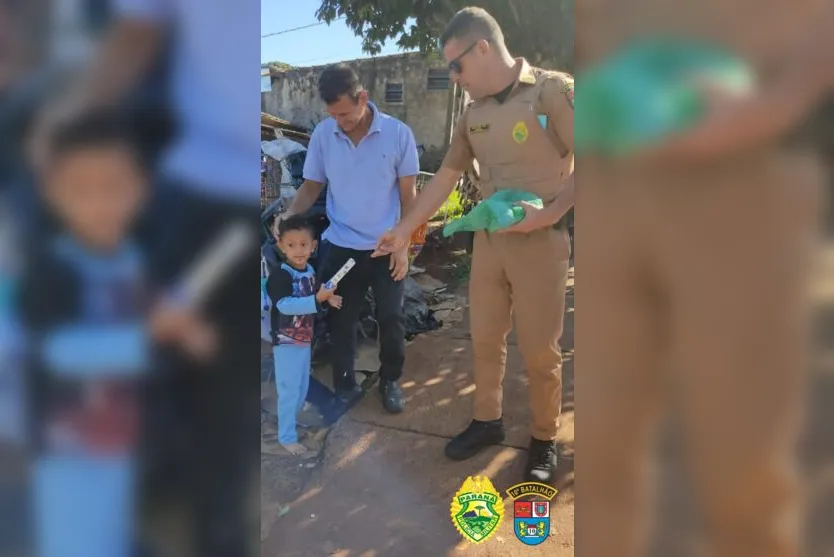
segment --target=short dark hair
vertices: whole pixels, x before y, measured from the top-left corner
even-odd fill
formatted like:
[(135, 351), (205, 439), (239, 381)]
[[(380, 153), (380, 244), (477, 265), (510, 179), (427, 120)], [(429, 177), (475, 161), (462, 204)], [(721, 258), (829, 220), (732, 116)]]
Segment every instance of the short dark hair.
[(355, 70), (347, 64), (341, 63), (328, 66), (323, 70), (319, 78), (318, 87), (318, 91), (321, 98), (327, 105), (337, 102), (341, 96), (345, 95), (355, 101), (358, 100), (360, 94), (364, 89)]
[(445, 47), (448, 42), (453, 39), (471, 38), (478, 40), (483, 39), (501, 48), (505, 47), (504, 35), (496, 19), (488, 12), (482, 8), (476, 7), (466, 7), (457, 12), (450, 20), (440, 37), (441, 47)]
[(288, 232), (295, 231), (307, 231), (315, 239), (315, 230), (312, 224), (302, 215), (294, 215), (280, 221), (278, 225), (278, 233), (279, 237), (282, 236)]
[(92, 148), (120, 148), (124, 149), (136, 158), (136, 163), (141, 163), (138, 141), (128, 120), (115, 111), (105, 110), (85, 113), (69, 121), (56, 129), (50, 138), (49, 147), (50, 154), (54, 161), (77, 151)]

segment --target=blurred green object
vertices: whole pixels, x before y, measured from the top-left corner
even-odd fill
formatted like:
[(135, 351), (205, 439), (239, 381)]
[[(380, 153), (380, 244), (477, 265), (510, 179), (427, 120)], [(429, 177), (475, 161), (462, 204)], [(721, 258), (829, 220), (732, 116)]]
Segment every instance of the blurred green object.
[(575, 105), (575, 150), (578, 154), (591, 153), (613, 156), (628, 154), (636, 149), (658, 141), (672, 133), (689, 128), (699, 120), (707, 105), (698, 82), (707, 82), (712, 86), (739, 93), (751, 91), (755, 80), (751, 68), (741, 59), (713, 45), (676, 39), (655, 38), (635, 43), (578, 77)]
[(539, 208), (543, 208), (542, 200), (533, 194), (524, 191), (512, 189), (498, 191), (488, 198), (477, 205), (468, 213), (462, 217), (454, 220), (445, 226), (443, 230), (444, 237), (448, 237), (458, 232), (471, 231), (483, 231), (494, 232), (513, 225), (521, 221), (525, 215), (525, 207), (517, 205), (521, 202), (525, 201)]

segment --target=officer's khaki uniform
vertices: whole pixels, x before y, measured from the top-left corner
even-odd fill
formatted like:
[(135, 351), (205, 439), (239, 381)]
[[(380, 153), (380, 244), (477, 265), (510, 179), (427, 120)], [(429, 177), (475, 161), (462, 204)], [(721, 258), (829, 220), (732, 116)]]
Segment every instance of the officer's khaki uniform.
[[(641, 167), (582, 158), (576, 205), (583, 230), (576, 237), (581, 307), (576, 319), (576, 350), (581, 353), (575, 381), (576, 405), (583, 409), (576, 428), (577, 484), (576, 545), (587, 555), (597, 557), (634, 557), (645, 554), (646, 527), (650, 513), (650, 443), (661, 412), (672, 406), (683, 421), (686, 452), (704, 518), (711, 557), (798, 557), (796, 478), (792, 466), (804, 378), (805, 354), (804, 299), (811, 242), (818, 219), (817, 208), (822, 172), (814, 159), (773, 143), (742, 155), (728, 156), (703, 164)], [(801, 32), (796, 11), (807, 14), (808, 2), (776, 2), (782, 9), (743, 0), (739, 4), (712, 1), (685, 4), (693, 13), (673, 15), (653, 0), (601, 1), (594, 5), (600, 17), (583, 19), (581, 44), (596, 58), (610, 53), (627, 35), (664, 33), (675, 27), (698, 36), (722, 38), (767, 73), (782, 47)], [(619, 25), (607, 8), (646, 16), (646, 21)], [(760, 25), (750, 14), (766, 13), (773, 26)]]
[[(527, 369), (532, 415), (532, 436), (541, 440), (552, 440), (556, 437), (562, 395), (560, 338), (562, 334), (566, 284), (570, 254), (569, 237), (565, 229), (547, 228), (527, 234), (500, 234), (476, 233), (470, 279), (470, 314), (475, 376), (474, 418), (484, 422), (502, 417), (503, 381), (507, 352), (506, 338), (512, 327), (512, 315), (516, 318), (519, 346)], [(473, 102), (461, 117), (443, 166), (460, 171), (469, 169), (476, 159), (480, 190), (486, 198), (499, 189), (522, 189), (538, 195), (547, 206), (560, 194), (573, 162), (573, 133), (572, 80), (568, 75), (534, 69), (523, 61), (518, 83), (502, 105), (490, 98)]]

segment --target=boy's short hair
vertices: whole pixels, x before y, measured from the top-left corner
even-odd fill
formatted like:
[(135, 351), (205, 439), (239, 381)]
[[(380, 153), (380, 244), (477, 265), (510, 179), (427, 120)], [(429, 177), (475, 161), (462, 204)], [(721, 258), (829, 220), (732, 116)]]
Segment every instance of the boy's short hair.
[(136, 159), (137, 163), (141, 163), (139, 144), (130, 124), (125, 117), (114, 111), (106, 110), (85, 113), (58, 127), (50, 139), (49, 151), (53, 161), (77, 151), (92, 148), (121, 148), (132, 154)]
[(315, 240), (315, 230), (312, 224), (302, 215), (294, 215), (280, 221), (278, 225), (278, 232), (279, 238), (288, 232), (293, 231), (307, 231)]

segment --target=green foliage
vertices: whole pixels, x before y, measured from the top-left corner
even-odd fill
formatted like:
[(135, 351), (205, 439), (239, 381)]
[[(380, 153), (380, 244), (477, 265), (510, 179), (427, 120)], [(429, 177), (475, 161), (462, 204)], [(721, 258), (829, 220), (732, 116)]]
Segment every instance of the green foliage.
[(276, 68), (276, 69), (285, 71), (294, 69), (294, 67), (288, 64), (278, 61), (272, 61), (266, 63), (267, 66)]
[(442, 220), (451, 220), (461, 217), (464, 213), (466, 208), (459, 190), (455, 189), (444, 204), (432, 218), (433, 221)]
[(396, 45), (405, 50), (417, 49), (425, 54), (436, 52), (438, 47), (437, 39), (454, 12), (468, 6), (479, 6), (490, 12), (502, 26), (510, 52), (516, 56), (524, 56), (534, 65), (573, 72), (574, 20), (574, 0), (322, 0), (316, 14), (318, 19), (329, 23), (343, 15), (347, 25), (359, 36), (363, 38), (363, 50), (371, 55), (378, 54), (386, 41), (396, 38)]

